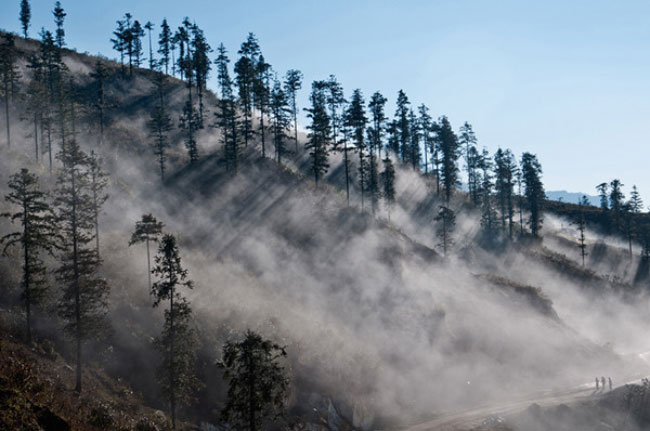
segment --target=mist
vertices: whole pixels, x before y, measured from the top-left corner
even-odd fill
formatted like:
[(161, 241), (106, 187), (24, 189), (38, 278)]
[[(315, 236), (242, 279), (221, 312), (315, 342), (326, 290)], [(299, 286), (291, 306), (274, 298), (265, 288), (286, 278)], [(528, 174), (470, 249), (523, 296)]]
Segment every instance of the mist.
[[(353, 187), (350, 207), (337, 173), (341, 155), (331, 155), (328, 183), (315, 186), (305, 169), (302, 150), (282, 168), (269, 159), (260, 159), (258, 144), (245, 150), (242, 172), (233, 178), (224, 168), (219, 132), (208, 127), (199, 134), (200, 160), (191, 170), (185, 167), (179, 134), (172, 134), (176, 146), (170, 150), (170, 176), (162, 186), (148, 141), (145, 105), (137, 99), (154, 90), (147, 78), (140, 77), (124, 85), (133, 101), (125, 115), (112, 115), (106, 146), (99, 148), (90, 118), (77, 138), (84, 148), (98, 151), (111, 178), (109, 196), (99, 222), (104, 274), (111, 286), (109, 311), (114, 349), (102, 353), (114, 374), (127, 374), (134, 363), (157, 361), (150, 342), (162, 328), (162, 311), (153, 309), (147, 288), (146, 257), (142, 246), (127, 246), (132, 230), (142, 214), (151, 213), (165, 223), (165, 231), (178, 236), (182, 258), (196, 287), (187, 294), (195, 313), (195, 322), (208, 363), (218, 360), (222, 343), (250, 328), (287, 347), (294, 404), (306, 405), (312, 392), (366, 412), (370, 416), (403, 423), (442, 412), (510, 399), (539, 391), (565, 388), (591, 382), (594, 376), (608, 375), (621, 384), (649, 370), (638, 354), (650, 350), (646, 337), (649, 327), (650, 302), (643, 291), (632, 298), (615, 288), (617, 283), (631, 284), (639, 259), (629, 259), (626, 242), (587, 230), (588, 250), (601, 247), (602, 255), (588, 257), (584, 271), (580, 265), (575, 228), (567, 221), (546, 213), (542, 242), (518, 243), (494, 251), (479, 246), (480, 215), (469, 208), (459, 212), (451, 255), (440, 255), (434, 218), (442, 201), (436, 197), (434, 183), (406, 168), (397, 168), (397, 203), (389, 214), (382, 206), (374, 216), (368, 206), (361, 211), (358, 190)], [(15, 146), (0, 148), (0, 194), (6, 195), (8, 177), (24, 166), (40, 175), (43, 189), (52, 188), (46, 165), (33, 161), (29, 127), (17, 120), (13, 125)], [(183, 99), (180, 84), (174, 84), (170, 99), (174, 118)], [(88, 66), (66, 59), (70, 69), (84, 76)], [(465, 198), (459, 191), (451, 206), (463, 209)], [(0, 235), (16, 227), (1, 219)], [(568, 273), (555, 264), (558, 260), (581, 274)], [(136, 383), (144, 388), (147, 372)], [(127, 135), (128, 145), (115, 139)], [(3, 200), (0, 212), (10, 210)]]

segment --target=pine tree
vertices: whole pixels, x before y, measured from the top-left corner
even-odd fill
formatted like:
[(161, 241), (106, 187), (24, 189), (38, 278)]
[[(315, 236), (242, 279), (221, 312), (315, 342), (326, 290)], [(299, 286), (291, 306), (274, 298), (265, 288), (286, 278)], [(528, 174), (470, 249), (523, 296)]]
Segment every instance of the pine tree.
[(343, 152), (343, 163), (345, 178), (346, 202), (348, 207), (350, 204), (350, 179), (351, 175), (350, 173), (351, 169), (350, 164), (351, 162), (349, 153), (355, 149), (352, 143), (352, 125), (350, 117), (350, 110), (348, 108), (343, 110), (340, 126), (340, 131), (342, 134), (342, 138), (338, 140), (337, 145), (332, 147), (333, 151)]
[[(442, 152), (441, 153), (439, 134), (441, 129), (439, 124), (435, 120), (432, 124), (432, 132), (434, 133), (433, 140), (431, 147), (431, 162), (433, 166), (433, 174), (436, 180), (435, 187), (436, 185), (436, 196), (440, 196), (441, 190), (441, 172), (442, 174), (441, 165), (442, 160), (441, 156)], [(477, 200), (474, 204), (478, 205)], [(477, 155), (479, 151), (475, 150)]]
[(523, 173), (521, 169), (517, 169), (515, 176), (517, 184), (518, 190), (518, 202), (520, 233), (520, 237), (523, 237), (524, 233), (523, 226), (524, 226), (523, 219), (523, 192), (522, 194), (523, 186)]
[(3, 254), (6, 254), (7, 248), (18, 245), (22, 248), (23, 260), (22, 298), (25, 309), (26, 339), (31, 345), (32, 335), (32, 328), (31, 319), (33, 306), (40, 304), (47, 294), (46, 268), (41, 258), (43, 252), (52, 254), (57, 246), (57, 236), (54, 215), (46, 199), (46, 195), (39, 189), (38, 178), (23, 167), (20, 172), (11, 176), (8, 185), (11, 191), (5, 196), (5, 200), (16, 207), (20, 208), (17, 212), (0, 214), (0, 217), (10, 218), (12, 222), (19, 221), (22, 225), (22, 231), (8, 234), (0, 239), (0, 244), (5, 243)]
[(173, 39), (175, 44), (179, 46), (179, 53), (177, 61), (176, 59), (176, 64), (181, 80), (187, 79), (191, 79), (191, 76), (187, 76), (192, 70), (187, 61), (190, 56), (189, 52), (189, 43), (190, 37), (188, 32), (190, 25), (188, 18), (184, 18), (183, 25), (178, 27)]
[(419, 118), (418, 116), (419, 133), (422, 140), (424, 151), (424, 165), (425, 175), (428, 175), (429, 159), (429, 153), (432, 153), (434, 142), (432, 135), (432, 118), (429, 113), (429, 109), (426, 105), (422, 104), (418, 107)]
[(191, 62), (194, 72), (194, 76), (196, 84), (199, 104), (199, 128), (203, 129), (204, 115), (204, 108), (203, 97), (211, 68), (211, 63), (209, 58), (209, 54), (212, 50), (206, 39), (202, 30), (196, 25), (191, 26), (192, 36), (191, 46), (192, 56)]
[(289, 101), (280, 81), (276, 78), (271, 92), (270, 105), (270, 109), (272, 121), (272, 130), (274, 138), (274, 144), (276, 156), (276, 161), (281, 164), (283, 155), (286, 151), (286, 142), (288, 138), (287, 131), (289, 129), (291, 121), (290, 118), (291, 110), (289, 107)]
[(269, 114), (270, 92), (270, 87), (271, 65), (265, 62), (264, 58), (261, 54), (256, 66), (256, 75), (253, 87), (254, 89), (254, 97), (256, 106), (260, 115), (259, 120), (260, 134), (262, 146), (262, 158), (266, 157), (266, 139), (264, 119)]
[(143, 214), (141, 220), (135, 223), (135, 229), (128, 244), (129, 246), (143, 242), (146, 244), (147, 258), (148, 287), (150, 291), (152, 287), (151, 280), (150, 243), (151, 242), (158, 242), (161, 235), (162, 235), (163, 223), (158, 221), (152, 214)]
[(409, 131), (410, 141), (408, 147), (407, 162), (411, 164), (412, 169), (419, 171), (421, 158), (420, 141), (421, 136), (420, 133), (421, 130), (418, 119), (412, 109), (408, 113)]
[(55, 2), (55, 7), (52, 13), (54, 17), (56, 26), (56, 30), (55, 35), (56, 43), (59, 49), (62, 49), (65, 44), (64, 37), (65, 39), (65, 32), (63, 26), (66, 15), (60, 1)]
[(477, 153), (476, 149), (477, 139), (474, 133), (471, 125), (466, 121), (460, 129), (459, 138), (459, 144), (465, 151), (465, 158), (468, 186), (468, 192), (471, 197), (476, 195), (475, 190), (472, 188), (476, 186), (477, 181), (475, 181), (474, 177), (477, 167), (475, 161), (477, 160), (473, 157)]
[(629, 201), (624, 205), (625, 227), (626, 235), (628, 239), (628, 243), (630, 256), (633, 254), (632, 247), (632, 242), (635, 237), (640, 238), (640, 229), (638, 225), (638, 219), (636, 215), (640, 214), (643, 208), (643, 202), (637, 189), (636, 185), (633, 185)]
[(228, 70), (228, 65), (229, 61), (226, 49), (224, 45), (220, 44), (218, 48), (218, 57), (216, 60), (218, 85), (221, 96), (218, 103), (218, 110), (215, 114), (216, 118), (216, 125), (221, 131), (224, 147), (224, 157), (226, 161), (226, 166), (229, 171), (236, 173), (238, 168), (240, 153), (240, 142), (238, 130), (238, 121), (235, 97), (233, 92), (231, 79)]
[(494, 177), (492, 173), (494, 166), (487, 150), (484, 149), (478, 161), (477, 172), (474, 174), (479, 177), (480, 183), (478, 193), (480, 197), (481, 209), (481, 226), (485, 233), (490, 240), (494, 238), (496, 229), (496, 215), (493, 204), (493, 191), (494, 185), (493, 181)]
[(247, 147), (254, 134), (252, 126), (252, 112), (254, 87), (256, 76), (256, 66), (260, 53), (259, 45), (256, 38), (253, 33), (249, 33), (247, 40), (241, 46), (238, 52), (241, 56), (239, 60), (234, 65), (235, 79), (238, 89), (240, 106), (243, 117), (241, 121), (242, 133), (245, 147)]
[(161, 182), (164, 182), (165, 176), (165, 163), (167, 158), (166, 152), (169, 144), (168, 134), (172, 128), (172, 123), (168, 114), (167, 101), (165, 95), (165, 76), (161, 73), (156, 73), (156, 84), (158, 95), (158, 101), (154, 107), (147, 125), (151, 136), (153, 140), (152, 146), (159, 165)]
[(56, 111), (55, 116), (56, 122), (55, 126), (60, 140), (60, 149), (64, 149), (67, 142), (73, 133), (73, 123), (75, 106), (75, 92), (72, 83), (72, 77), (68, 78), (67, 70), (63, 66), (60, 70), (58, 78), (55, 84), (54, 102)]
[(582, 196), (581, 200), (579, 202), (579, 211), (578, 218), (576, 223), (578, 228), (579, 235), (578, 238), (579, 242), (578, 247), (580, 250), (582, 261), (582, 266), (585, 267), (586, 247), (587, 249), (585, 238), (586, 225), (585, 212), (584, 214), (585, 207), (589, 205), (588, 200), (586, 196)]
[(545, 193), (541, 179), (542, 169), (537, 157), (530, 153), (526, 152), (522, 154), (521, 164), (522, 178), (525, 185), (525, 195), (530, 215), (528, 223), (533, 237), (538, 237), (541, 229), (543, 218), (542, 210), (545, 197)]
[(48, 102), (42, 120), (43, 127), (47, 134), (47, 146), (50, 176), (52, 175), (53, 159), (52, 145), (54, 126), (54, 107), (61, 78), (62, 72), (65, 68), (61, 61), (60, 50), (56, 48), (53, 35), (48, 31), (42, 30), (40, 34), (41, 36), (41, 42), (38, 55), (40, 67), (42, 67), (42, 73), (43, 81), (47, 91)]
[(20, 7), (20, 19), (21, 25), (23, 32), (24, 38), (27, 39), (28, 37), (28, 31), (30, 23), (31, 17), (31, 10), (30, 5), (28, 0), (21, 0)]
[(107, 77), (108, 78), (109, 74), (104, 64), (101, 60), (97, 60), (93, 71), (89, 76), (96, 80), (97, 87), (97, 91), (95, 100), (93, 104), (98, 114), (100, 137), (99, 145), (103, 145), (106, 116), (107, 103), (106, 102), (106, 93), (105, 86)]
[(372, 131), (372, 138), (370, 141), (372, 147), (377, 152), (377, 158), (381, 158), (381, 151), (383, 147), (383, 138), (386, 127), (386, 116), (384, 110), (387, 99), (379, 92), (375, 92), (371, 97), (368, 106), (371, 115)]
[(622, 189), (623, 185), (620, 180), (614, 179), (609, 183), (610, 188), (609, 197), (609, 207), (615, 214), (619, 214), (622, 210), (624, 203), (625, 198)]
[(312, 85), (312, 91), (310, 96), (311, 108), (307, 109), (307, 117), (311, 120), (311, 124), (307, 127), (310, 131), (305, 148), (309, 150), (309, 154), (311, 158), (311, 168), (314, 175), (315, 183), (318, 184), (320, 179), (324, 176), (329, 167), (328, 160), (329, 148), (331, 141), (331, 134), (330, 119), (327, 112), (327, 96), (326, 92), (329, 86), (326, 81), (314, 81)]
[(512, 240), (513, 230), (513, 219), (514, 207), (513, 203), (514, 185), (514, 176), (517, 168), (514, 156), (510, 150), (503, 150), (499, 148), (494, 156), (495, 168), (495, 182), (496, 196), (500, 211), (502, 230), (506, 231), (506, 223), (508, 226), (509, 236)]
[(386, 204), (388, 214), (388, 218), (390, 221), (390, 211), (395, 203), (395, 170), (391, 160), (388, 154), (383, 160), (384, 169), (380, 175), (380, 179), (382, 187), (382, 195)]
[(400, 143), (399, 145), (400, 140), (399, 133), (396, 120), (391, 120), (387, 125), (386, 130), (388, 135), (388, 139), (386, 147), (387, 154), (389, 150), (399, 159), (400, 155)]
[(99, 258), (100, 254), (99, 229), (99, 215), (101, 211), (101, 208), (108, 198), (108, 196), (104, 191), (108, 184), (108, 175), (101, 169), (102, 161), (93, 150), (91, 151), (88, 170), (90, 181), (90, 190), (92, 194), (92, 203), (93, 221), (95, 233), (94, 235), (96, 246), (97, 257)]
[(168, 399), (172, 421), (172, 429), (176, 430), (176, 410), (179, 405), (188, 403), (199, 384), (193, 373), (196, 339), (192, 325), (192, 312), (189, 304), (179, 291), (183, 287), (191, 289), (193, 285), (192, 281), (187, 279), (187, 270), (182, 267), (179, 251), (175, 237), (166, 233), (161, 240), (152, 273), (159, 279), (151, 286), (151, 292), (154, 298), (153, 306), (158, 307), (162, 301), (169, 301), (169, 307), (165, 312), (165, 322), (162, 334), (155, 342), (163, 357), (162, 362), (158, 370), (158, 377), (164, 393)]
[(13, 102), (16, 97), (16, 87), (20, 77), (20, 73), (16, 63), (17, 58), (14, 35), (7, 33), (4, 36), (4, 41), (0, 47), (0, 78), (2, 82), (1, 94), (5, 102), (5, 110), (7, 146), (10, 147), (11, 143), (10, 120), (10, 101)]
[(437, 129), (437, 145), (440, 151), (440, 160), (441, 164), (440, 177), (444, 186), (445, 198), (445, 202), (448, 204), (455, 188), (458, 183), (458, 171), (457, 160), (459, 156), (459, 145), (458, 140), (447, 118), (444, 116), (439, 119), (439, 125)]
[(621, 233), (624, 229), (624, 219), (623, 215), (624, 211), (625, 197), (622, 191), (623, 185), (619, 179), (614, 179), (609, 184), (609, 216), (607, 221), (611, 223), (610, 227), (615, 231), (620, 231)]
[[(26, 117), (30, 118), (33, 123), (33, 132), (35, 152), (35, 158), (37, 162), (40, 158), (41, 152), (39, 148), (39, 128), (42, 136), (44, 128), (44, 116), (47, 115), (49, 99), (44, 73), (43, 67), (37, 55), (31, 55), (28, 61), (27, 68), (32, 70), (32, 77), (25, 92), (26, 96)], [(41, 141), (41, 146), (44, 144)]]
[(327, 104), (329, 111), (331, 130), (332, 147), (337, 148), (338, 146), (338, 138), (341, 126), (342, 114), (339, 112), (346, 102), (343, 89), (340, 83), (339, 83), (334, 75), (330, 75), (327, 84)]
[(297, 120), (297, 112), (298, 112), (296, 100), (297, 92), (301, 89), (302, 85), (303, 74), (298, 70), (292, 69), (287, 71), (284, 81), (284, 89), (287, 96), (290, 101), (291, 109), (293, 116), (294, 131), (295, 151), (297, 154), (298, 150), (298, 143)]
[(605, 182), (604, 182), (595, 187), (599, 193), (600, 202), (600, 206), (603, 211), (604, 212), (608, 210), (609, 208), (609, 184)]
[(367, 134), (368, 152), (367, 163), (368, 167), (367, 182), (367, 190), (371, 205), (372, 214), (375, 215), (377, 211), (381, 193), (380, 188), (377, 156), (371, 143), (373, 141), (375, 133), (371, 126), (366, 129)]
[(349, 125), (351, 133), (352, 142), (358, 154), (359, 158), (358, 172), (359, 184), (361, 195), (361, 207), (363, 212), (364, 206), (364, 200), (365, 192), (368, 188), (368, 180), (369, 168), (367, 160), (365, 137), (367, 121), (368, 121), (365, 112), (365, 102), (360, 89), (355, 89), (353, 93), (348, 107), (346, 111), (347, 122)]
[(65, 323), (64, 329), (76, 340), (76, 392), (82, 392), (82, 341), (98, 335), (102, 327), (103, 317), (106, 311), (106, 300), (109, 289), (105, 279), (98, 277), (97, 272), (101, 263), (96, 251), (89, 246), (94, 237), (96, 206), (94, 200), (89, 156), (81, 150), (75, 140), (67, 140), (57, 156), (63, 164), (57, 179), (57, 188), (54, 205), (57, 209), (58, 229), (63, 238), (63, 248), (62, 263), (57, 272), (57, 278), (63, 285), (63, 293), (59, 305), (59, 312)]
[(134, 57), (133, 64), (136, 67), (141, 67), (143, 51), (141, 38), (142, 39), (145, 34), (144, 29), (138, 20), (135, 20), (132, 27), (131, 26), (130, 36), (132, 40), (132, 56)]
[(470, 146), (467, 156), (466, 161), (469, 165), (468, 170), (470, 176), (468, 180), (468, 190), (470, 198), (474, 205), (480, 206), (480, 176), (478, 172), (481, 160), (481, 156), (476, 146)]
[(158, 41), (159, 45), (158, 53), (161, 55), (160, 65), (164, 65), (165, 74), (168, 75), (169, 73), (169, 68), (171, 49), (171, 42), (172, 36), (170, 28), (165, 17), (162, 22), (161, 26), (161, 30)]
[(151, 35), (151, 31), (153, 30), (154, 26), (153, 22), (147, 21), (144, 26), (144, 29), (146, 29), (148, 34), (149, 54), (149, 66), (150, 70), (154, 70), (156, 67), (156, 62), (153, 55), (153, 51)]
[(119, 53), (120, 57), (120, 62), (122, 74), (124, 74), (125, 70), (124, 61), (124, 57), (127, 50), (127, 31), (126, 24), (125, 20), (117, 20), (117, 29), (112, 34), (116, 37), (109, 39), (113, 44), (113, 49)]
[(289, 381), (283, 366), (279, 363), (280, 359), (286, 357), (285, 348), (264, 339), (259, 335), (249, 330), (242, 341), (228, 341), (223, 348), (222, 361), (218, 364), (224, 371), (224, 376), (229, 382), (227, 401), (222, 413), (224, 420), (231, 424), (237, 429), (244, 429), (254, 431), (271, 427), (268, 423), (283, 416), (288, 389)]
[(630, 208), (631, 212), (637, 214), (641, 212), (643, 208), (643, 202), (641, 198), (636, 185), (633, 185), (632, 190), (630, 194), (630, 202), (629, 200)]
[(411, 141), (410, 136), (409, 109), (410, 103), (406, 95), (403, 90), (399, 90), (396, 105), (397, 106), (395, 116), (395, 126), (394, 130), (396, 134), (395, 150), (398, 150), (397, 154), (405, 164), (409, 158), (409, 145)]
[(133, 65), (134, 61), (135, 51), (135, 40), (136, 36), (134, 33), (133, 25), (131, 21), (132, 17), (131, 13), (126, 13), (122, 22), (118, 21), (118, 30), (121, 24), (122, 33), (117, 37), (121, 39), (121, 44), (125, 53), (128, 57), (129, 67), (129, 76), (132, 76)]
[(452, 236), (456, 224), (454, 211), (445, 206), (441, 206), (438, 214), (434, 220), (438, 222), (436, 230), (440, 243), (437, 245), (443, 249), (443, 256), (446, 256), (454, 242)]
[(189, 100), (185, 103), (182, 114), (179, 120), (179, 128), (185, 132), (184, 144), (188, 151), (190, 166), (197, 162), (199, 157), (196, 137), (196, 133), (199, 128), (200, 118), (199, 120), (199, 115), (196, 109)]

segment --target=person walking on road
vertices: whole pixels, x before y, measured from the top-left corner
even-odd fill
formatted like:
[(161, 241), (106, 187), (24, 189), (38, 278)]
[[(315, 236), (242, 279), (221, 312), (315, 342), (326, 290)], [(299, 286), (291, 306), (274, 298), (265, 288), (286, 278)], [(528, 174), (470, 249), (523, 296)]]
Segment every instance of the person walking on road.
[(596, 391), (600, 390), (599, 389), (599, 381), (598, 377), (595, 378), (596, 386)]
[(611, 377), (608, 377), (609, 391), (612, 391), (612, 381)]

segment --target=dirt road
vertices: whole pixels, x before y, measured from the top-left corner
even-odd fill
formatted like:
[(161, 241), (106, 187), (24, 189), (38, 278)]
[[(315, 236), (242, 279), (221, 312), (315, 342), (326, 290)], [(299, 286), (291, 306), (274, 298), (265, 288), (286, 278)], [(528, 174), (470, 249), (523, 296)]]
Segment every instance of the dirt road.
[(461, 412), (445, 414), (433, 420), (406, 428), (405, 431), (456, 431), (467, 430), (477, 426), (481, 425), (484, 420), (490, 416), (504, 416), (519, 412), (524, 410), (534, 403), (538, 404), (542, 407), (557, 405), (562, 403), (567, 404), (599, 396), (599, 393), (594, 393), (594, 386), (587, 384), (565, 391), (542, 393), (535, 396), (494, 406), (478, 408)]

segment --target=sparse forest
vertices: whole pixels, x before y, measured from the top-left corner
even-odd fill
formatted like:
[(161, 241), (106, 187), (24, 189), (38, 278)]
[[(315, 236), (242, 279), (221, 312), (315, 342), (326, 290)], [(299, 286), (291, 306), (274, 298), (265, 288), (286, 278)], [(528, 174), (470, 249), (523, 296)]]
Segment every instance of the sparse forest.
[[(635, 322), (643, 321), (644, 309), (635, 309), (635, 301), (645, 301), (650, 280), (650, 216), (635, 185), (627, 198), (619, 178), (596, 184), (601, 206), (591, 206), (586, 196), (575, 204), (547, 199), (541, 160), (532, 151), (518, 155), (506, 147), (490, 152), (469, 120), (452, 119), (402, 89), (393, 95), (345, 88), (333, 73), (308, 83), (300, 69), (277, 70), (263, 53), (264, 42), (251, 31), (237, 48), (209, 39), (193, 19), (176, 17), (157, 24), (127, 12), (116, 20), (110, 39), (116, 58), (94, 57), (66, 49), (66, 10), (59, 0), (52, 6), (52, 28), (33, 31), (31, 2), (22, 0), (14, 32), (0, 31), (0, 100), (2, 104), (0, 239), (0, 329), (7, 333), (0, 341), (15, 350), (0, 362), (1, 428), (48, 429), (42, 415), (65, 429), (214, 429), (386, 429), (436, 415), (456, 405), (475, 406), (499, 384), (512, 378), (502, 363), (517, 362), (526, 392), (562, 380), (575, 384), (581, 368), (615, 370), (628, 360), (591, 340), (594, 318), (578, 319), (568, 311), (575, 305), (607, 310), (606, 297)], [(66, 389), (77, 397), (47, 404), (45, 392), (57, 393), (43, 367), (16, 368), (18, 359), (38, 362), (42, 356), (70, 375)], [(567, 372), (547, 368), (555, 356), (567, 355)], [(530, 357), (517, 353), (512, 343), (538, 343)], [(115, 382), (112, 405), (104, 395), (108, 379)], [(413, 388), (425, 379), (437, 382), (434, 389)], [(506, 315), (522, 320), (521, 328), (501, 320)], [(565, 288), (584, 300), (566, 299)], [(474, 357), (486, 357), (488, 365), (472, 362)], [(308, 95), (308, 106), (300, 106), (301, 95)], [(465, 323), (464, 315), (480, 316)]]

